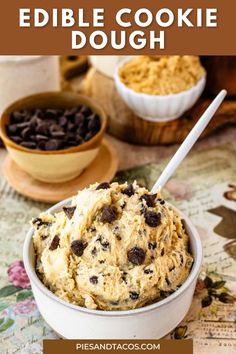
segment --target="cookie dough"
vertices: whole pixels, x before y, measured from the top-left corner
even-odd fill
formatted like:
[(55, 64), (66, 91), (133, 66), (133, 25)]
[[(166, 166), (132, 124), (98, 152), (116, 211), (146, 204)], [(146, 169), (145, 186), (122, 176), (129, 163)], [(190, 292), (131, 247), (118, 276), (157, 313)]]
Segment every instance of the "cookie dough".
[(36, 270), (43, 283), (55, 294), (68, 302), (92, 309), (111, 310), (122, 310), (138, 308), (159, 300), (173, 292), (186, 280), (192, 265), (193, 259), (189, 251), (189, 237), (186, 232), (180, 217), (176, 211), (157, 195), (150, 194), (146, 188), (140, 187), (135, 182), (132, 184), (104, 183), (92, 185), (88, 188), (81, 191), (73, 199), (71, 205), (54, 215), (42, 214), (31, 222), (34, 228), (33, 242), (36, 254)]
[(187, 55), (183, 56), (139, 56), (129, 61), (122, 66), (119, 71), (119, 75), (122, 82), (131, 89), (137, 92), (152, 95), (165, 95), (179, 93), (190, 89), (205, 75), (205, 71), (201, 64), (198, 56), (190, 56)]

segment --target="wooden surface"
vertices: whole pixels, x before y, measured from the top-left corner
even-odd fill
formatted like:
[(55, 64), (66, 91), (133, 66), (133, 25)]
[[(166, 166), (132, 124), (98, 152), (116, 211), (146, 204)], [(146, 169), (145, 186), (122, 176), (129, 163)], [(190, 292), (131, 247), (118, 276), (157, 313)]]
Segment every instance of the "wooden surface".
[(65, 80), (69, 80), (83, 73), (87, 70), (88, 66), (88, 61), (86, 56), (61, 56), (60, 59), (61, 73)]
[(76, 194), (78, 190), (83, 188), (92, 183), (106, 181), (110, 181), (116, 173), (118, 166), (118, 157), (115, 150), (108, 141), (104, 140), (97, 158), (92, 163), (80, 176), (70, 181), (63, 183), (51, 184), (38, 181), (34, 179), (20, 168), (8, 155), (5, 160), (3, 167), (3, 172), (10, 185), (21, 194), (22, 194), (34, 200), (50, 203), (55, 203)]
[[(162, 144), (164, 145), (182, 142), (211, 101), (210, 99), (202, 99), (189, 111), (184, 114), (181, 118), (169, 122), (157, 123), (146, 121), (134, 115), (132, 111), (125, 104), (117, 92), (113, 80), (92, 69), (91, 69), (88, 74), (83, 87), (85, 93), (97, 100), (102, 106), (109, 117), (109, 124), (108, 129), (109, 133), (120, 139), (134, 144), (151, 145)], [(226, 100), (217, 112), (214, 118), (201, 136), (206, 136), (227, 124), (236, 124), (236, 100)]]
[(236, 96), (236, 56), (202, 56), (201, 61), (207, 72), (207, 79), (206, 90), (209, 95), (215, 95), (223, 88), (227, 90), (229, 96)]

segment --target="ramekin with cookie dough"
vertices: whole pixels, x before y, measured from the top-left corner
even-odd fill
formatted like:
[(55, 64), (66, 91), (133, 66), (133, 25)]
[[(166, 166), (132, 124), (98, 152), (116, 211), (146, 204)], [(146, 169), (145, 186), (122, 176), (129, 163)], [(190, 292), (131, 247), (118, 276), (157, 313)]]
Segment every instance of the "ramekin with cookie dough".
[(81, 191), (72, 199), (61, 202), (33, 220), (31, 229), (26, 238), (24, 246), (24, 262), (40, 312), (51, 327), (64, 338), (101, 338), (105, 339), (160, 338), (173, 329), (184, 317), (190, 306), (201, 263), (202, 255), (201, 243), (197, 232), (189, 220), (171, 205), (162, 199), (160, 194), (152, 194), (145, 188), (138, 186), (136, 182), (129, 184), (105, 183), (95, 184)]

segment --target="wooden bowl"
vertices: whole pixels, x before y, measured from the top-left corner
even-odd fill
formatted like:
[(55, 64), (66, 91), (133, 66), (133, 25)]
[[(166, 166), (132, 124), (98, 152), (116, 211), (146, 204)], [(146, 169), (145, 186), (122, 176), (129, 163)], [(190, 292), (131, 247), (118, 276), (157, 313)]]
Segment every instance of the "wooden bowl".
[[(104, 111), (90, 98), (73, 93), (59, 92), (47, 92), (26, 97), (15, 102), (6, 109), (3, 113), (0, 122), (0, 135), (11, 157), (20, 167), (34, 178), (41, 181), (49, 183), (58, 183), (70, 180), (78, 176), (95, 158), (99, 151), (104, 134), (107, 120)], [(81, 105), (87, 105), (91, 110), (99, 115), (101, 123), (101, 127), (98, 133), (88, 141), (80, 145), (63, 150), (49, 151), (45, 151), (29, 149), (17, 144), (9, 138), (6, 132), (6, 126), (9, 121), (11, 112), (23, 109), (45, 108), (68, 109)]]

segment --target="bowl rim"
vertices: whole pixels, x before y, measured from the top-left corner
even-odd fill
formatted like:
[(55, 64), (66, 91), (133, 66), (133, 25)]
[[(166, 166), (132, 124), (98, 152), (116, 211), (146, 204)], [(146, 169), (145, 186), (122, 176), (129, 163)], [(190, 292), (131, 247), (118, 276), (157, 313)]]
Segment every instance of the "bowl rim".
[[(194, 246), (196, 255), (195, 254), (193, 265), (187, 278), (183, 284), (175, 291), (170, 295), (163, 299), (152, 304), (135, 309), (127, 310), (111, 310), (113, 311), (90, 309), (69, 303), (57, 296), (52, 292), (42, 283), (37, 275), (34, 267), (30, 263), (29, 257), (32, 244), (33, 235), (34, 229), (31, 227), (26, 236), (23, 248), (23, 259), (26, 271), (30, 280), (37, 289), (46, 296), (60, 304), (73, 310), (94, 316), (107, 317), (124, 317), (142, 314), (155, 310), (166, 305), (182, 295), (193, 283), (199, 274), (202, 262), (203, 254), (202, 246), (200, 237), (195, 227), (188, 217), (187, 217), (170, 203), (167, 203), (175, 209), (184, 220), (191, 234), (190, 236), (191, 242)], [(71, 197), (60, 202), (49, 208), (45, 213), (53, 213), (61, 210), (63, 206), (68, 205), (71, 201), (73, 197)]]
[(117, 88), (122, 86), (123, 90), (125, 90), (138, 98), (142, 97), (146, 99), (166, 100), (180, 97), (180, 95), (182, 96), (186, 96), (190, 94), (199, 88), (203, 85), (204, 86), (206, 82), (206, 77), (207, 75), (206, 70), (203, 76), (197, 81), (195, 85), (188, 89), (177, 93), (175, 93), (164, 95), (153, 95), (145, 93), (139, 92), (137, 92), (125, 85), (121, 80), (119, 75), (119, 71), (122, 66), (126, 63), (134, 59), (135, 58), (127, 58), (123, 60), (116, 66), (114, 77), (114, 80)]
[[(88, 150), (93, 147), (99, 145), (101, 139), (106, 128), (107, 122), (107, 117), (104, 111), (100, 105), (94, 100), (90, 97), (73, 92), (47, 91), (49, 92), (37, 93), (32, 95), (26, 96), (15, 101), (5, 109), (1, 115), (0, 124), (0, 135), (6, 147), (12, 148), (16, 150), (32, 154), (43, 155), (60, 155), (68, 153), (73, 153)], [(23, 106), (30, 102), (33, 98), (34, 99), (38, 98), (42, 100), (45, 99), (45, 100), (55, 99), (56, 97), (78, 99), (78, 105), (80, 100), (82, 104), (84, 104), (91, 108), (92, 111), (97, 113), (99, 116), (101, 124), (99, 131), (90, 139), (82, 144), (77, 146), (65, 149), (44, 151), (45, 150), (39, 150), (27, 148), (20, 145), (16, 143), (7, 136), (6, 129), (6, 122), (9, 118), (9, 114), (14, 111), (14, 107), (22, 105), (22, 109), (24, 109)]]
[(2, 55), (4, 56), (0, 56), (0, 65), (3, 64), (10, 64), (8, 63), (17, 64), (28, 64), (28, 62), (34, 62), (40, 60), (47, 59), (50, 57), (59, 57), (59, 55), (51, 55), (53, 56), (47, 55)]

